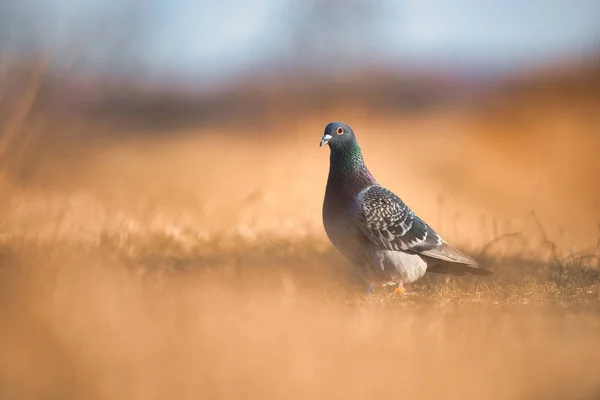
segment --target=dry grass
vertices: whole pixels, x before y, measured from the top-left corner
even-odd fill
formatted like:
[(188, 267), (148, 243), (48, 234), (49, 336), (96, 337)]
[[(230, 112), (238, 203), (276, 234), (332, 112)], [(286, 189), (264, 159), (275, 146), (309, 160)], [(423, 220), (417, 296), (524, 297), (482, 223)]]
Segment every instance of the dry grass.
[(319, 239), (271, 240), (250, 243), (243, 239), (201, 241), (187, 250), (165, 237), (131, 238), (119, 244), (117, 238), (107, 237), (96, 247), (58, 241), (47, 243), (14, 239), (4, 241), (1, 251), (0, 344), (0, 393), (3, 398), (115, 398), (131, 399), (166, 398), (371, 398), (375, 396), (464, 399), (597, 398), (600, 388), (596, 367), (600, 361), (600, 287), (597, 269), (586, 271), (560, 265), (496, 259), (491, 266), (497, 274), (491, 279), (462, 279), (444, 283), (434, 279), (412, 287), (412, 294), (400, 298), (383, 292), (370, 297), (361, 297), (343, 260)]
[[(28, 183), (8, 177), (0, 183), (0, 398), (39, 399), (288, 398), (292, 399), (371, 398), (380, 397), (434, 399), (594, 399), (600, 397), (600, 326), (599, 205), (597, 137), (588, 130), (598, 119), (582, 124), (577, 115), (555, 113), (525, 123), (527, 132), (514, 133), (522, 124), (488, 123), (456, 113), (400, 119), (342, 110), (338, 113), (296, 123), (282, 120), (271, 132), (182, 132), (165, 139), (66, 143), (58, 141), (36, 159)], [(321, 228), (320, 209), (327, 168), (327, 152), (315, 146), (326, 121), (344, 119), (356, 127), (369, 166), (384, 185), (397, 192), (447, 239), (475, 255), (496, 274), (490, 278), (456, 278), (446, 283), (434, 275), (412, 286), (410, 295), (398, 298), (384, 291), (365, 298), (344, 260), (330, 247)]]

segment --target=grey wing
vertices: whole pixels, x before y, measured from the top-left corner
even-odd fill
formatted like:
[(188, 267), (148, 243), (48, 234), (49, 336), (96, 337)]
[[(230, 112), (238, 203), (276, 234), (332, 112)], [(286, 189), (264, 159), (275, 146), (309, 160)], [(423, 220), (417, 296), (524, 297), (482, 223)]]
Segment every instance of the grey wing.
[(421, 253), (419, 254), (439, 260), (455, 263), (467, 264), (467, 266), (476, 268), (480, 265), (469, 256), (456, 249), (450, 245), (446, 242), (443, 242), (441, 246), (431, 249), (419, 252)]
[(390, 191), (380, 186), (372, 186), (359, 195), (359, 206), (360, 212), (358, 225), (362, 233), (372, 242), (384, 249), (417, 253), (427, 258), (445, 262), (464, 264), (472, 268), (478, 268), (478, 263), (467, 255), (457, 250), (444, 241), (432, 228), (416, 215), (400, 198)]
[(363, 234), (372, 242), (388, 250), (421, 252), (435, 249), (442, 245), (443, 241), (439, 235), (413, 212), (400, 198), (390, 191), (380, 186), (372, 186), (359, 195), (359, 216), (358, 225)]

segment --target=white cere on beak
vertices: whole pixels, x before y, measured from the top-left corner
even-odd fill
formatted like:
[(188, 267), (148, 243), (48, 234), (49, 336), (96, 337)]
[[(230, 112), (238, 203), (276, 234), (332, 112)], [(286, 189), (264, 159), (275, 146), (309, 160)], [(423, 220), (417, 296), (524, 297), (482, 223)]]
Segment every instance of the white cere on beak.
[(324, 134), (322, 138), (320, 143), (320, 147), (327, 144), (330, 140), (332, 137), (332, 136), (328, 134)]

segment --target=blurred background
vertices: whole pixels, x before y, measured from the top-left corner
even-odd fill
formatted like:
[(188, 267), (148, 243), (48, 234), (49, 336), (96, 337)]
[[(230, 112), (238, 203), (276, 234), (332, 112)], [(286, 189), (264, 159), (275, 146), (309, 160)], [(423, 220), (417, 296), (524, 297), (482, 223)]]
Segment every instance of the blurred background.
[[(355, 128), (372, 172), (442, 232), (475, 248), (505, 231), (526, 229), (534, 209), (554, 239), (568, 237), (567, 245), (595, 245), (600, 213), (598, 145), (600, 92), (600, 2), (592, 0), (519, 2), (350, 0), (237, 2), (147, 1), (4, 1), (0, 5), (0, 89), (2, 179), (14, 189), (42, 187), (76, 192), (99, 211), (95, 225), (100, 233), (108, 215), (130, 205), (162, 208), (172, 205), (196, 215), (183, 224), (196, 230), (262, 231), (273, 213), (290, 225), (288, 232), (320, 232), (320, 208), (327, 171), (327, 153), (315, 146), (326, 123), (341, 119)], [(5, 207), (5, 224), (24, 225), (10, 205)]]
[[(154, 399), (165, 398), (368, 398), (390, 396), (437, 399), (598, 398), (600, 255), (600, 1), (362, 0), (258, 0), (253, 2), (186, 0), (0, 0), (0, 398)], [(362, 298), (351, 284), (350, 268), (328, 242), (322, 227), (321, 209), (329, 165), (329, 150), (318, 146), (325, 125), (337, 119), (353, 126), (371, 172), (447, 240), (487, 264), (496, 274), (488, 279), (424, 280), (414, 296)]]

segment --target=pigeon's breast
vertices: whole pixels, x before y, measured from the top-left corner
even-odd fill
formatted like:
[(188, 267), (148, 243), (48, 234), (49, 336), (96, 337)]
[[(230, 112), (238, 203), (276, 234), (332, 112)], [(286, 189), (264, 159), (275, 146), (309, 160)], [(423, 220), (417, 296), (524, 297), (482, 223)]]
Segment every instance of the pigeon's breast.
[(323, 220), (324, 228), (329, 239), (339, 252), (353, 263), (361, 263), (363, 258), (363, 244), (360, 239), (363, 235), (358, 228), (356, 221), (357, 215), (357, 209), (352, 199), (337, 199), (337, 201), (326, 197), (323, 206)]

